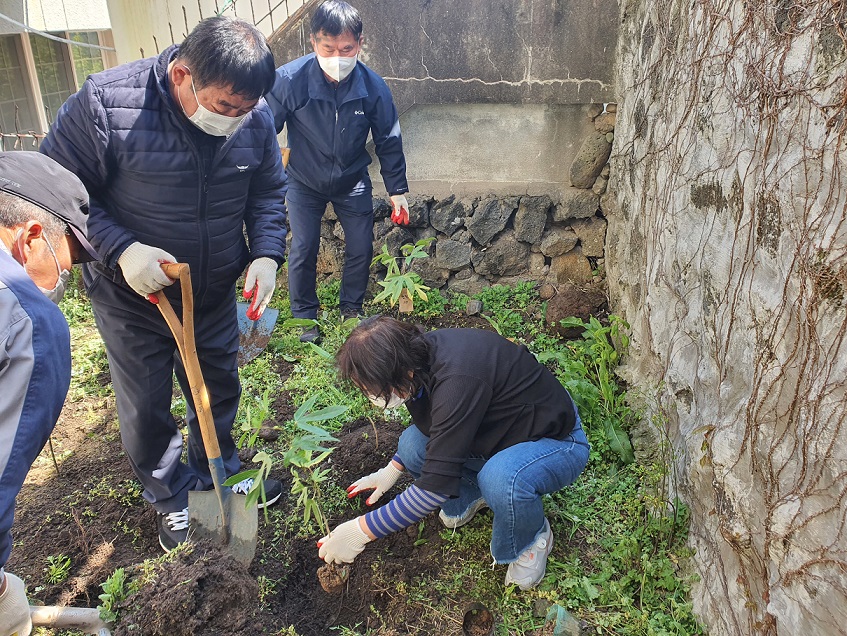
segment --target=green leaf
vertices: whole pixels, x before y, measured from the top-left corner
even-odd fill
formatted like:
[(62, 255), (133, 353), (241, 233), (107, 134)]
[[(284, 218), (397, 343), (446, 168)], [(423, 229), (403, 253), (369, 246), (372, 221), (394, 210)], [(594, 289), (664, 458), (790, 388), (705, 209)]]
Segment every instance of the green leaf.
[(595, 586), (587, 578), (583, 576), (580, 582), (584, 591), (590, 602), (600, 597), (600, 590)]
[(318, 395), (314, 395), (299, 407), (293, 416), (294, 421), (300, 421), (305, 413), (309, 411), (314, 405), (317, 399)]
[(620, 457), (624, 464), (629, 464), (634, 462), (635, 458), (630, 439), (626, 432), (624, 431), (610, 419), (606, 418), (604, 421), (604, 426), (610, 448), (614, 452)]
[(232, 486), (246, 479), (255, 478), (259, 475), (259, 469), (251, 469), (249, 470), (243, 471), (230, 477), (224, 481), (223, 486)]
[(318, 345), (317, 345), (312, 342), (308, 342), (309, 347), (321, 357), (325, 359), (331, 359), (332, 355), (324, 349)]
[(309, 414), (301, 420), (304, 422), (323, 421), (333, 419), (339, 416), (348, 410), (349, 406), (338, 405), (333, 406), (329, 406)]
[(291, 318), (284, 321), (282, 325), (283, 328), (296, 327), (307, 327), (309, 328), (318, 325), (318, 321), (313, 319)]

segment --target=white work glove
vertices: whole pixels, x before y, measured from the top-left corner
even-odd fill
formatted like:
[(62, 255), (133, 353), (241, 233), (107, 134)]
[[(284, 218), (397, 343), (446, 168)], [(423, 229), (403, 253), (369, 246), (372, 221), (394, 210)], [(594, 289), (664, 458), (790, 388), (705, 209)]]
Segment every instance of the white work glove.
[(252, 302), (246, 313), (247, 317), (252, 320), (258, 320), (261, 316), (270, 301), (275, 288), (278, 265), (273, 259), (266, 257), (259, 257), (249, 265), (246, 276), (243, 294), (245, 298), (253, 298)]
[(405, 195), (401, 194), (399, 195), (394, 195), (390, 197), (392, 208), (391, 221), (399, 225), (409, 225), (409, 206)]
[(372, 540), (361, 528), (359, 524), (359, 517), (338, 526), (326, 536), (318, 541), (319, 557), (328, 563), (352, 563), (356, 557), (362, 552), (366, 544)]
[(0, 636), (29, 636), (32, 629), (29, 606), (25, 591), (25, 585), (23, 581), (13, 574), (5, 573), (5, 581), (6, 589), (0, 597)]
[(348, 499), (364, 491), (373, 490), (373, 494), (365, 501), (369, 505), (376, 503), (384, 493), (388, 491), (397, 481), (404, 471), (397, 469), (392, 461), (385, 467), (373, 473), (359, 479), (347, 488)]
[(117, 261), (129, 286), (140, 295), (145, 296), (153, 294), (176, 282), (167, 276), (161, 268), (162, 263), (175, 263), (177, 258), (162, 249), (137, 242), (135, 242), (125, 249)]

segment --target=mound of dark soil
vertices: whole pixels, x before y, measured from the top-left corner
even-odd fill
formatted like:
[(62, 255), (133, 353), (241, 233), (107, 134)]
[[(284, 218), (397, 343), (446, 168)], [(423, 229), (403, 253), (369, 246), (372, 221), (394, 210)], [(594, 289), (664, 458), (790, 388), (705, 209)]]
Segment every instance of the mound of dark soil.
[(122, 604), (122, 620), (114, 632), (115, 636), (133, 636), (140, 633), (146, 636), (190, 636), (201, 634), (211, 635), (251, 636), (257, 632), (253, 623), (258, 606), (259, 586), (246, 567), (216, 547), (201, 542), (179, 551), (176, 557), (160, 565), (154, 574), (154, 580), (143, 585)]

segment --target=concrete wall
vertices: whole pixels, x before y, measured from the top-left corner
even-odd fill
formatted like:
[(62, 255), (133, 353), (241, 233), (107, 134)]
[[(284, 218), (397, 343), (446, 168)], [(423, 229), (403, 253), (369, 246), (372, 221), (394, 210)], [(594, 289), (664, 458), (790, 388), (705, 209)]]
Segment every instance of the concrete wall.
[[(87, 0), (83, 1), (61, 0), (0, 0), (0, 12), (19, 22), (41, 31), (71, 31), (104, 30), (110, 28), (110, 24), (106, 0)], [(23, 29), (0, 19), (0, 33), (18, 33)]]
[[(693, 3), (670, 0), (648, 3), (633, 0), (623, 3), (618, 84), (621, 110), (615, 134), (610, 187), (617, 196), (616, 206), (608, 206), (607, 265), (613, 307), (632, 323), (634, 346), (624, 377), (652, 398), (656, 421), (664, 421), (675, 452), (677, 487), (691, 506), (691, 537), (700, 581), (694, 592), (695, 609), (713, 635), (844, 634), (847, 623), (847, 466), (847, 306), (847, 176), (842, 169), (847, 152), (844, 92), (847, 57), (843, 31), (844, 7), (827, 0)], [(656, 430), (645, 427), (642, 448), (659, 437)]]

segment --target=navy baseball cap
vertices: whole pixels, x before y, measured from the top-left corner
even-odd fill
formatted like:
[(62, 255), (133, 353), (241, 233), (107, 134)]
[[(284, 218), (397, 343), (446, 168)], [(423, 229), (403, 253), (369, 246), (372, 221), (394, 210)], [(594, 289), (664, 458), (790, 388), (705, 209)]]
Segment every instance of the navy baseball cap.
[(21, 198), (43, 209), (66, 223), (83, 248), (75, 262), (85, 262), (99, 260), (99, 256), (86, 238), (89, 203), (88, 194), (78, 177), (47, 156), (35, 151), (9, 151), (0, 153), (0, 190)]

